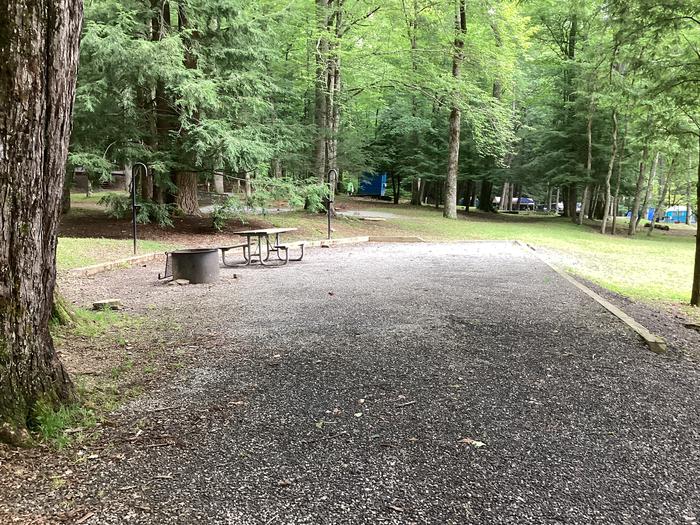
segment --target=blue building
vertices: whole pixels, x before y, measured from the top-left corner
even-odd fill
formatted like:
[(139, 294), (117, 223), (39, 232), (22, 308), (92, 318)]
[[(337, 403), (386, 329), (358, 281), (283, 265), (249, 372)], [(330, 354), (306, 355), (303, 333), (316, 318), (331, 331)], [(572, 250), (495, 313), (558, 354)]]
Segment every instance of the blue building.
[(356, 195), (365, 196), (371, 196), (382, 197), (385, 195), (387, 182), (387, 172), (375, 173), (362, 172), (359, 182), (359, 189)]

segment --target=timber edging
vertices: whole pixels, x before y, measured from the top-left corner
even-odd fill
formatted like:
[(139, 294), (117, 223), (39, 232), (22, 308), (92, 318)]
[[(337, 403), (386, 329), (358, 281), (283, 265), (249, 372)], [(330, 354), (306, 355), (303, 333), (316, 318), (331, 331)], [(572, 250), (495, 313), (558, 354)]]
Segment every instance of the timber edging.
[(132, 265), (157, 259), (163, 255), (163, 253), (152, 252), (147, 254), (134, 256), (126, 258), (79, 268), (78, 267), (67, 271), (74, 275), (85, 276), (89, 276), (106, 271)]
[(650, 331), (626, 313), (591, 289), (580, 282), (560, 268), (548, 261), (538, 253), (535, 248), (528, 244), (521, 241), (513, 241), (517, 245), (531, 253), (555, 272), (590, 297), (596, 302), (615, 316), (622, 322), (639, 335), (644, 341), (652, 352), (659, 354), (663, 353), (667, 351), (667, 345), (664, 339)]

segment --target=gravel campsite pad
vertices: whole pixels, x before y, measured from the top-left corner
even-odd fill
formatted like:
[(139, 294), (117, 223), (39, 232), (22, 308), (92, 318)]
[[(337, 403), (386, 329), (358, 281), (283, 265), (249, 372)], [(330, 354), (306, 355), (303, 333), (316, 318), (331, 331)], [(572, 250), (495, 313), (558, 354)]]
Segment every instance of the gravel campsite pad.
[(66, 494), (86, 512), (82, 519), (86, 524), (191, 523), (271, 524), (404, 523), (553, 523), (694, 524), (700, 520), (700, 372), (697, 365), (672, 354), (661, 356), (649, 352), (634, 333), (528, 253), (508, 243), (368, 245), (310, 250), (303, 262), (277, 268), (222, 269), (221, 281), (212, 285), (170, 286), (156, 282), (157, 265), (107, 273), (72, 283), (72, 299), (86, 303), (107, 295), (121, 299), (127, 311), (148, 312), (156, 305), (183, 326), (182, 336), (197, 342), (197, 359), (173, 379), (112, 415), (114, 449), (93, 459), (77, 484), (36, 495), (34, 504), (48, 514), (63, 505)]

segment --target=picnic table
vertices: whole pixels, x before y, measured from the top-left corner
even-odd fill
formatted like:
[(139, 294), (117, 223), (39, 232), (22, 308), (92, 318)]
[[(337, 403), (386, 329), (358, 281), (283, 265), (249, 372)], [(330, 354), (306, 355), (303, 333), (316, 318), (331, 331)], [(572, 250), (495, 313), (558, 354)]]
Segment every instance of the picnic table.
[[(264, 266), (269, 266), (268, 261), (272, 253), (276, 253), (277, 259), (281, 262), (276, 265), (282, 265), (286, 264), (290, 261), (298, 261), (302, 260), (304, 253), (304, 242), (288, 243), (282, 243), (280, 238), (281, 234), (296, 231), (298, 228), (265, 228), (261, 229), (245, 230), (235, 232), (236, 234), (246, 238), (246, 242), (230, 247), (221, 247), (222, 253), (222, 261), (227, 266), (237, 266), (240, 264), (232, 264), (227, 262), (225, 255), (226, 251), (236, 248), (243, 248), (243, 254), (245, 261), (243, 265), (247, 266), (251, 264), (255, 261)], [(296, 247), (300, 248), (301, 252), (299, 257), (291, 259), (289, 257), (289, 248)], [(269, 237), (273, 237), (272, 244)], [(263, 252), (263, 245), (265, 249)]]

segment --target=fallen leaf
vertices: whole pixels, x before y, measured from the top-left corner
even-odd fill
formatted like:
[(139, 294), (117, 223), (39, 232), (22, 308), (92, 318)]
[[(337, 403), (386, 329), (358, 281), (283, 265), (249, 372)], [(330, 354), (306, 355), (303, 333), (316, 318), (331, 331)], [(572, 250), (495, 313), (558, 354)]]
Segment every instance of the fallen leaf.
[(393, 510), (393, 511), (401, 513), (405, 510), (401, 507), (393, 505), (388, 505), (389, 509)]
[(279, 480), (277, 484), (278, 486), (282, 487), (286, 487), (292, 485), (292, 480), (285, 478), (286, 479)]
[(354, 414), (354, 416), (360, 418), (358, 417), (362, 417), (363, 413), (362, 415), (362, 412), (358, 412)]
[(458, 441), (460, 443), (464, 443), (474, 447), (475, 448), (480, 448), (486, 445), (485, 443), (474, 439), (466, 437)]

